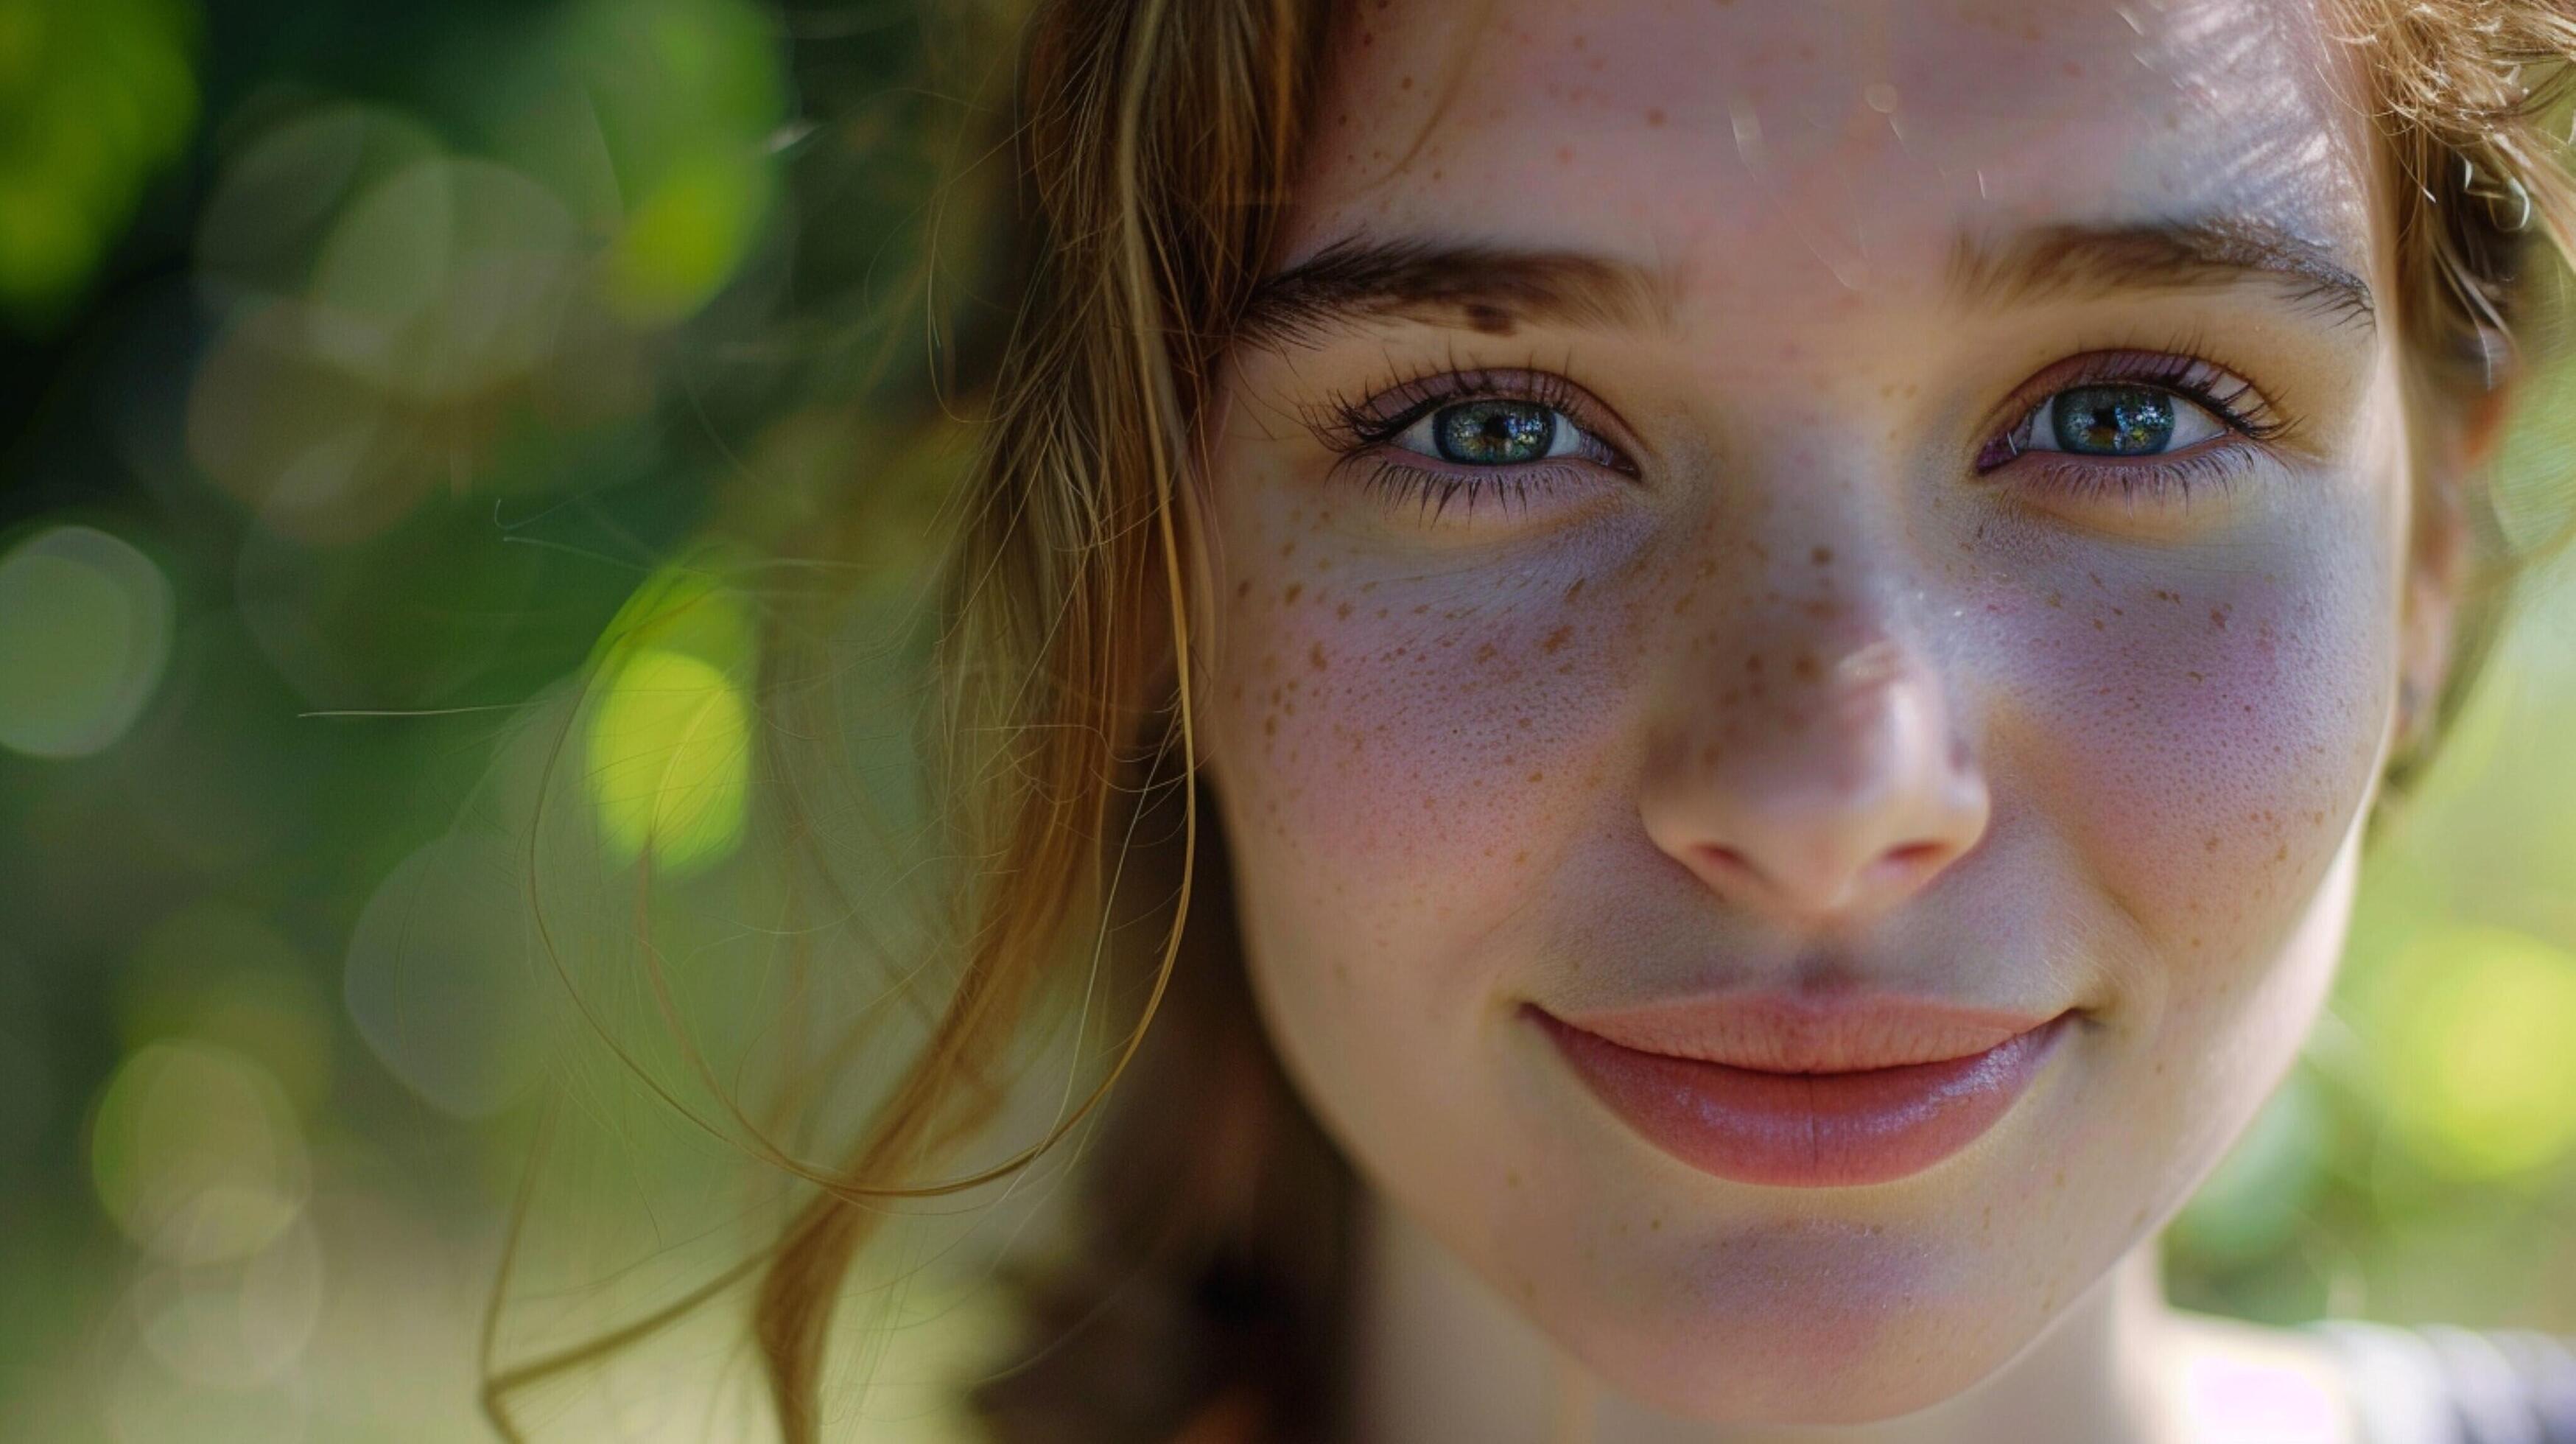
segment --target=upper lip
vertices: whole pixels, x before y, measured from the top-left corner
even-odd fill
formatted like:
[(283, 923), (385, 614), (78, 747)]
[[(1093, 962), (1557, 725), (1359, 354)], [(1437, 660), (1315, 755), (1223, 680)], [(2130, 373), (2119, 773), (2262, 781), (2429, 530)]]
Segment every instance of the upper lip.
[(1630, 1049), (1763, 1071), (1791, 1073), (1847, 1072), (1941, 1061), (1984, 1053), (2013, 1037), (2049, 1023), (2062, 1014), (1969, 1006), (1932, 999), (1884, 994), (1811, 995), (1762, 993), (1701, 997), (1606, 1010), (1550, 1013), (1563, 1022)]

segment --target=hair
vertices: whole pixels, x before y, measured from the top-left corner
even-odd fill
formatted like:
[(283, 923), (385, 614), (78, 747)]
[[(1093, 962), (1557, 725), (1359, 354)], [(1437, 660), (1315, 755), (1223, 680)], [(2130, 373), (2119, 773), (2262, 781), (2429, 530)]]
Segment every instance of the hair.
[[(1347, 1372), (1359, 1184), (1287, 1082), (1253, 1012), (1227, 893), (1223, 840), (1205, 820), (1191, 717), (1190, 553), (1175, 494), (1197, 475), (1198, 427), (1240, 316), (1275, 243), (1336, 15), (1324, 0), (1037, 0), (1026, 17), (1006, 151), (1021, 205), (1005, 219), (1018, 313), (965, 391), (984, 400), (939, 594), (938, 701), (921, 756), (944, 857), (957, 858), (933, 950), (950, 959), (925, 1037), (835, 1164), (783, 1163), (804, 1193), (775, 1240), (721, 1281), (752, 1277), (751, 1333), (781, 1437), (798, 1444), (822, 1437), (821, 1380), (845, 1279), (895, 1201), (958, 1193), (1023, 1170), (1118, 1091), (1082, 1161), (1072, 1249), (1010, 1276), (1028, 1359), (974, 1390), (971, 1408), (996, 1440), (1291, 1440), (1334, 1436)], [(2530, 370), (2558, 261), (2576, 255), (2576, 193), (2559, 128), (2576, 71), (2576, 21), (2557, 0), (2330, 0), (2339, 40), (2358, 48), (2395, 214), (2395, 317), (2418, 434), (2465, 426)], [(2414, 542), (2457, 576), (2453, 662), (2436, 697), (2405, 696), (2391, 791), (2418, 770), (2469, 688), (2498, 624), (2516, 562), (2487, 485), (2449, 474), (2418, 501)], [(942, 1180), (934, 1171), (1002, 1118), (1009, 1079), (1100, 948), (1142, 1001), (1106, 1075), (1079, 1106), (999, 1165)], [(584, 1346), (487, 1376), (486, 1411), (514, 1439), (513, 1397), (667, 1323), (677, 1307)]]

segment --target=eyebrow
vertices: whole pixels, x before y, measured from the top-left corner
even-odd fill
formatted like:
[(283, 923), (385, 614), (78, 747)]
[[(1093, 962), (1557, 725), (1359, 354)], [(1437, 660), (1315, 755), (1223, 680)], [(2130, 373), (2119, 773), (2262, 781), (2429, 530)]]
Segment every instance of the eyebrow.
[[(1349, 236), (1256, 283), (1236, 327), (1239, 341), (1309, 345), (1336, 329), (1389, 317), (1453, 324), (1504, 336), (1526, 322), (1613, 329), (1643, 329), (1666, 319), (1674, 305), (1674, 288), (1666, 278), (1631, 262), (1579, 251), (1521, 249), (1488, 244)], [(2371, 288), (2326, 247), (2266, 218), (2230, 215), (2130, 223), (2044, 225), (1994, 239), (1965, 233), (1953, 244), (1947, 282), (1950, 304), (1962, 312), (2055, 300), (2093, 299), (2128, 292), (2211, 290), (2254, 281), (2284, 288), (2293, 304), (2314, 306), (2339, 321), (2374, 322), (2376, 307)]]
[(2254, 280), (2283, 288), (2294, 305), (2312, 305), (2339, 321), (2375, 324), (2375, 299), (2366, 281), (2340, 263), (2332, 249), (2265, 218), (2237, 214), (2107, 225), (2059, 224), (2017, 232), (1997, 242), (1963, 235), (1953, 247), (1949, 274), (1950, 300), (1962, 312), (2052, 300), (2090, 299), (2121, 292), (2218, 289)]
[(1667, 310), (1670, 288), (1634, 264), (1582, 252), (1530, 250), (1414, 239), (1384, 240), (1355, 236), (1334, 241), (1306, 260), (1257, 282), (1237, 327), (1237, 338), (1254, 342), (1310, 343), (1332, 329), (1389, 316), (1459, 323), (1488, 334), (1508, 334), (1527, 321), (1609, 328), (1638, 328), (1650, 323)]

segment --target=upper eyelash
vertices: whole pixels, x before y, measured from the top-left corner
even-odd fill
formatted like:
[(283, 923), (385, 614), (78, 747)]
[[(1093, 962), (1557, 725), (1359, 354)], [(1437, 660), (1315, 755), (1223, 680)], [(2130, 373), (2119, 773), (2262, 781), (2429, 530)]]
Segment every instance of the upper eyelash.
[[(1981, 474), (2027, 454), (2011, 441), (2040, 405), (2061, 392), (2081, 386), (2125, 382), (2155, 386), (2202, 405), (2244, 440), (2269, 441), (2294, 431), (2296, 425), (2258, 388), (2229, 367), (2208, 358), (2198, 337), (2189, 335), (2159, 350), (2103, 348), (2079, 353), (2048, 369), (2061, 372), (2073, 362), (2092, 360), (2073, 375), (2056, 377), (2044, 391), (2025, 385), (2006, 410), (2006, 429), (1981, 446), (1976, 467)], [(1464, 400), (1501, 395), (1531, 402), (1574, 416), (1584, 409), (1585, 393), (1556, 372), (1537, 368), (1449, 367), (1423, 370), (1360, 397), (1332, 394), (1306, 414), (1307, 425), (1345, 461), (1388, 443), (1428, 413)], [(2140, 474), (2123, 477), (2118, 485), (2153, 490), (2190, 484), (2184, 476), (2145, 476), (2142, 457), (2115, 469)], [(1985, 466), (1982, 456), (1999, 442), (2009, 448), (2004, 460)], [(2098, 463), (2068, 453), (2076, 469)], [(1471, 500), (1482, 482), (1466, 481)], [(1432, 478), (1426, 474), (1412, 484), (1426, 488)]]
[[(2125, 382), (2149, 385), (2172, 392), (2204, 407), (2243, 438), (2268, 442), (2291, 432), (2296, 425), (2262, 391), (2227, 367), (2205, 356), (2196, 340), (2184, 340), (2155, 353), (2130, 350), (2105, 353), (2106, 358), (2041, 390), (2026, 386), (2009, 405), (2005, 429), (1980, 446), (1977, 467), (1981, 474), (2025, 453), (2011, 440), (2042, 404), (2063, 392), (2083, 386)], [(1985, 466), (1982, 457), (1999, 443), (2008, 448), (2004, 461)], [(2201, 372), (2216, 373), (2210, 380), (2202, 380)], [(2086, 352), (2070, 360), (2083, 360)]]
[[(1583, 398), (1573, 384), (1554, 372), (1535, 369), (1454, 368), (1422, 372), (1358, 399), (1331, 394), (1307, 421), (1330, 449), (1347, 454), (1391, 441), (1423, 416), (1459, 401), (1496, 396), (1531, 402), (1572, 416), (1581, 410)], [(1398, 404), (1388, 411), (1390, 400)]]
[[(2121, 360), (2090, 379), (2089, 385), (2105, 381), (2142, 381), (2164, 387), (2199, 403), (2256, 440), (2275, 439), (2291, 426), (2270, 398), (2233, 371), (2188, 352), (2169, 352), (2146, 356), (2142, 362), (2131, 359), (2136, 353), (2123, 353)], [(2194, 378), (2197, 370), (2215, 372), (2214, 384)]]

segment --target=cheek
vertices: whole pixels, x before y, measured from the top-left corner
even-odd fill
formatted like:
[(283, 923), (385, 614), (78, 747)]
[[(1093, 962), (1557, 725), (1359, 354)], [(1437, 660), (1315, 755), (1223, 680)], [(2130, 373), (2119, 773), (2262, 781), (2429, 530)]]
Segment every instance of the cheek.
[(1611, 749), (1621, 728), (1605, 639), (1625, 624), (1617, 608), (1598, 606), (1597, 555), (1558, 551), (1530, 565), (1442, 566), (1419, 555), (1386, 566), (1335, 534), (1332, 516), (1304, 510), (1236, 550), (1211, 698), (1211, 751), (1251, 938), (1265, 965), (1327, 970), (1345, 986), (1471, 993), (1497, 932), (1529, 920), (1528, 898), (1567, 854), (1580, 822), (1604, 799)]
[(2389, 568), (2367, 528), (2357, 524), (2334, 536), (2250, 549), (2220, 562), (2164, 567), (2139, 554), (2056, 571), (2002, 601), (2015, 641), (2008, 744), (2021, 758), (2018, 802), (2050, 817), (2158, 956), (2188, 964), (2267, 957), (2306, 909), (2371, 786), (2393, 689), (2395, 636)]

